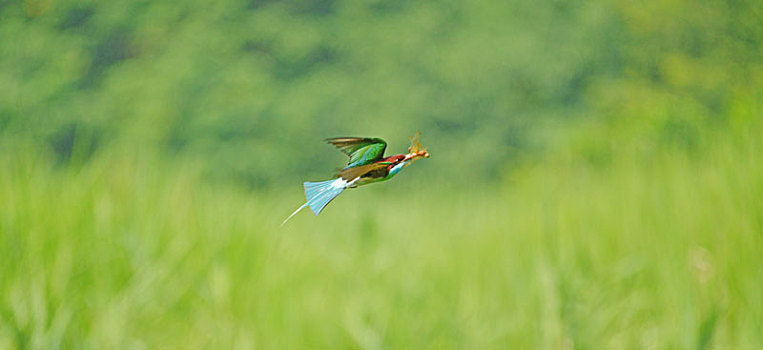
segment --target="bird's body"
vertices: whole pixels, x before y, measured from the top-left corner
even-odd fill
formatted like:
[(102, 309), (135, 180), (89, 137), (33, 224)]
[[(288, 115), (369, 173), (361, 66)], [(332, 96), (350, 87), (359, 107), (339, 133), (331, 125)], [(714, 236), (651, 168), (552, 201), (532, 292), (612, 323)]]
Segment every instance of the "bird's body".
[(386, 157), (383, 156), (387, 145), (384, 140), (377, 138), (344, 137), (327, 139), (326, 141), (335, 146), (348, 155), (350, 159), (346, 167), (340, 170), (335, 179), (318, 182), (304, 182), (305, 196), (308, 201), (283, 221), (283, 224), (305, 207), (309, 206), (316, 216), (337, 196), (347, 188), (354, 188), (373, 183), (389, 180), (417, 158), (430, 156), (426, 150), (417, 150), (413, 152), (413, 146), (409, 149), (412, 153), (406, 154), (398, 154)]

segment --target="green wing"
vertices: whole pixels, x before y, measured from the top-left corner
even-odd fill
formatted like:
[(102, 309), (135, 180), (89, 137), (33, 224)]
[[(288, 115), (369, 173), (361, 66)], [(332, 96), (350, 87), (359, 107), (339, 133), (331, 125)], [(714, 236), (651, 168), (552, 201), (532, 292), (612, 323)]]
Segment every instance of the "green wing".
[(325, 141), (335, 146), (350, 157), (350, 159), (346, 168), (370, 164), (382, 159), (387, 145), (385, 141), (379, 138), (340, 137), (328, 139)]

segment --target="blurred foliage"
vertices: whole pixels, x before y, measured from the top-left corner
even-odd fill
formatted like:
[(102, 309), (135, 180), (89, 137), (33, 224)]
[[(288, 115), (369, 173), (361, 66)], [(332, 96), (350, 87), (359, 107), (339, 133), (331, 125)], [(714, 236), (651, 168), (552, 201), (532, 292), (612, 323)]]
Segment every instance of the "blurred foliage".
[(46, 147), (62, 162), (82, 161), (105, 149), (154, 153), (203, 161), (210, 176), (260, 188), (276, 181), (326, 177), (343, 158), (320, 142), (325, 137), (352, 135), (382, 136), (388, 140), (391, 152), (405, 151), (407, 135), (419, 129), (434, 158), (423, 174), (451, 181), (496, 179), (519, 160), (543, 154), (559, 129), (581, 120), (605, 121), (615, 130), (601, 135), (611, 143), (649, 124), (658, 130), (660, 142), (675, 142), (692, 149), (697, 130), (727, 127), (731, 120), (739, 103), (763, 100), (763, 9), (758, 0), (700, 2), (675, 0), (658, 2), (610, 1), (436, 1), (255, 0), (210, 2), (2, 0), (0, 8), (0, 135)]
[[(0, 257), (0, 349), (9, 348), (342, 348), (761, 349), (763, 342), (763, 260), (763, 5), (757, 0), (697, 1), (351, 1), (347, 0), (143, 1), (0, 0)], [(349, 134), (385, 137), (392, 152), (403, 152), (416, 129), (432, 156), (389, 183), (347, 192), (317, 219), (303, 212), (282, 229), (277, 226), (303, 199), (299, 181), (325, 178), (346, 158), (320, 140)]]
[(0, 323), (0, 348), (152, 349), (156, 348), (325, 349), (760, 349), (763, 344), (763, 235), (763, 164), (759, 155), (763, 145), (759, 122), (756, 131), (698, 138), (705, 151), (699, 161), (679, 145), (654, 153), (649, 148), (610, 146), (607, 157), (595, 156), (585, 137), (575, 135), (560, 141), (562, 149), (551, 158), (522, 166), (507, 178), (511, 185), (488, 188), (421, 186), (414, 191), (399, 191), (410, 183), (426, 184), (429, 180), (415, 176), (344, 193), (318, 217), (302, 212), (284, 227), (278, 225), (303, 199), (297, 191), (252, 193), (201, 180), (201, 168), (187, 163), (181, 167), (137, 154), (95, 158), (81, 166), (64, 168), (42, 160), (33, 153), (0, 154)]

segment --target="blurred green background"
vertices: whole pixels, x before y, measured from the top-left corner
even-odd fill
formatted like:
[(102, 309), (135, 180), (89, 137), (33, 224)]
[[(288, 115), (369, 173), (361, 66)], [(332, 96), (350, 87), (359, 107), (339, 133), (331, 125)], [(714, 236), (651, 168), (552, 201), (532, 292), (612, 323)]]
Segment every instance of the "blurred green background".
[[(763, 34), (763, 4), (756, 0), (696, 1), (350, 1), (346, 0), (136, 1), (0, 0), (0, 348), (112, 348), (417, 349), (421, 348), (662, 349), (760, 349), (763, 345)], [(301, 181), (327, 179), (347, 158), (321, 140), (338, 136), (375, 136), (387, 139), (390, 153), (405, 152), (409, 135), (418, 130), (433, 157), (416, 163), (390, 182), (343, 193), (319, 218), (303, 212), (281, 229), (280, 222), (304, 201)]]

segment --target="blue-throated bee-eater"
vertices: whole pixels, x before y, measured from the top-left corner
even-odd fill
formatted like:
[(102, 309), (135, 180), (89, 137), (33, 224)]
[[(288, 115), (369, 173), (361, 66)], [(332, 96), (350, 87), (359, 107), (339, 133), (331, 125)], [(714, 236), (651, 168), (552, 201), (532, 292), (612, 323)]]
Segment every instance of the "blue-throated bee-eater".
[(304, 208), (309, 206), (316, 216), (336, 197), (346, 189), (383, 181), (389, 180), (404, 168), (422, 157), (429, 158), (429, 153), (419, 143), (419, 132), (411, 138), (412, 143), (408, 154), (399, 154), (383, 157), (388, 143), (379, 138), (343, 137), (326, 139), (325, 141), (333, 145), (350, 157), (349, 161), (346, 167), (340, 170), (335, 179), (318, 182), (304, 182), (304, 190), (307, 201), (283, 221), (282, 225)]

